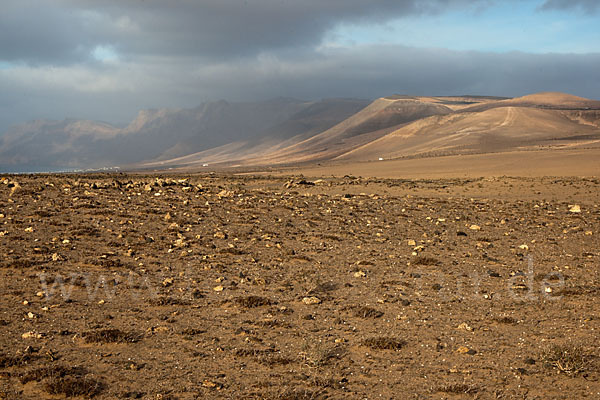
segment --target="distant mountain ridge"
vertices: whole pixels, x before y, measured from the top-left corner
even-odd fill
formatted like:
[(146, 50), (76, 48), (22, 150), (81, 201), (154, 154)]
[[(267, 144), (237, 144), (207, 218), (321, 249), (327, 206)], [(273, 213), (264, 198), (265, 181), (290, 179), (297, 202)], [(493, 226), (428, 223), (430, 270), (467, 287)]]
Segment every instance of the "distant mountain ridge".
[(249, 140), (276, 135), (280, 137), (292, 136), (325, 130), (355, 113), (369, 104), (369, 100), (351, 99), (329, 99), (311, 102), (282, 98), (259, 102), (232, 103), (223, 101), (205, 103), (193, 109), (172, 109), (142, 110), (126, 128), (118, 128), (105, 123), (70, 119), (59, 121), (39, 120), (12, 127), (0, 138), (0, 171), (52, 170), (66, 168), (93, 168), (136, 163), (146, 160), (158, 160), (176, 157), (241, 140)]

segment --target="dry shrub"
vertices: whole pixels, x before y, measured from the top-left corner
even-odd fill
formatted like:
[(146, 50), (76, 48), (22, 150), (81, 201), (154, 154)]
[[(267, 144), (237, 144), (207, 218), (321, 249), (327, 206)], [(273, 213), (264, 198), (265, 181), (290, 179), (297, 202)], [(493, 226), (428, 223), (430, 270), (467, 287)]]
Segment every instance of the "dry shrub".
[(498, 317), (494, 318), (494, 321), (498, 323), (505, 324), (516, 324), (517, 322), (518, 321), (514, 318), (509, 316), (501, 316), (503, 317)]
[(593, 357), (585, 352), (582, 346), (578, 345), (566, 344), (565, 345), (553, 344), (542, 351), (540, 358), (546, 367), (554, 368), (560, 372), (569, 375), (576, 375), (588, 371), (591, 367), (592, 359)]
[(63, 394), (67, 397), (81, 396), (92, 397), (96, 395), (102, 391), (102, 383), (92, 378), (84, 376), (72, 376), (68, 375), (63, 377), (57, 376), (49, 378), (47, 382), (44, 383), (44, 390), (50, 394), (55, 395)]
[(25, 365), (34, 358), (29, 355), (12, 356), (3, 354), (0, 353), (0, 368), (6, 368)]
[(85, 339), (86, 343), (134, 343), (141, 340), (141, 336), (137, 334), (129, 332), (125, 332), (118, 329), (102, 329), (100, 330), (90, 331), (85, 333), (82, 335)]
[(258, 296), (248, 296), (246, 297), (240, 297), (234, 300), (237, 304), (243, 307), (249, 308), (253, 308), (272, 304), (272, 301), (264, 297)]
[(56, 365), (58, 366), (44, 367), (35, 369), (21, 374), (19, 377), (20, 382), (23, 384), (34, 381), (38, 382), (50, 377), (63, 377), (69, 375), (85, 375), (86, 371), (84, 369), (77, 367), (67, 367), (60, 365)]
[(437, 259), (433, 257), (425, 256), (417, 256), (413, 259), (412, 264), (415, 265), (434, 266), (439, 265), (442, 263)]
[(179, 305), (187, 305), (191, 304), (187, 301), (180, 299), (168, 297), (159, 297), (152, 299), (148, 300), (148, 303), (153, 306), (158, 306)]
[(384, 313), (380, 311), (370, 307), (364, 306), (360, 307), (356, 307), (354, 311), (354, 315), (357, 317), (364, 318), (377, 318), (381, 317), (385, 314)]
[(318, 399), (322, 397), (322, 393), (318, 391), (312, 391), (307, 389), (301, 388), (296, 388), (292, 389), (288, 389), (279, 394), (274, 397), (274, 399), (281, 400), (313, 400)]
[(193, 336), (201, 334), (206, 333), (206, 331), (205, 329), (193, 328), (186, 328), (181, 331), (182, 336), (183, 335), (189, 336)]
[(480, 390), (475, 386), (464, 384), (449, 384), (441, 387), (436, 390), (440, 392), (452, 394), (475, 394)]

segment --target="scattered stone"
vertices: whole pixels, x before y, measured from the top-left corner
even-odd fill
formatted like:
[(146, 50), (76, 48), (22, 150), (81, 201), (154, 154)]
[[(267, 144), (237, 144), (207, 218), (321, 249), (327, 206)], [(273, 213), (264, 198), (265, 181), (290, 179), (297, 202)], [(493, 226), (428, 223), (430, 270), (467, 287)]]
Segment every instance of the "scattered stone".
[(569, 212), (574, 213), (581, 213), (581, 209), (580, 205), (569, 205)]
[(481, 227), (478, 225), (472, 224), (474, 225), (472, 225), (468, 228), (471, 230), (477, 231), (481, 230)]
[(216, 286), (213, 289), (213, 291), (218, 292), (222, 292), (224, 289), (224, 287), (220, 285)]
[(212, 381), (206, 380), (204, 382), (203, 380), (202, 386), (206, 388), (212, 389), (217, 388), (218, 385)]
[(33, 331), (29, 331), (22, 334), (22, 338), (25, 339), (40, 339), (44, 336), (40, 333), (38, 333)]
[(361, 270), (362, 271), (358, 271), (353, 274), (354, 277), (357, 278), (366, 277), (366, 273), (365, 272)]
[(234, 193), (235, 192), (230, 191), (223, 189), (225, 190), (222, 190), (216, 195), (220, 198), (226, 198), (233, 197)]
[(167, 278), (163, 280), (162, 284), (164, 287), (168, 287), (173, 285), (174, 281), (174, 279), (172, 278)]
[(317, 298), (319, 297), (312, 296), (310, 297), (304, 297), (302, 300), (303, 303), (307, 305), (312, 305), (319, 304), (321, 303), (321, 299)]
[(465, 322), (464, 322), (459, 325), (458, 325), (457, 329), (462, 330), (469, 332), (473, 332), (474, 329)]
[(221, 231), (217, 231), (213, 236), (216, 238), (221, 239), (227, 239), (228, 237), (229, 236), (225, 233)]
[(471, 349), (465, 346), (460, 346), (456, 351), (457, 353), (462, 354), (474, 355), (477, 354), (477, 351), (473, 349)]
[(417, 241), (411, 239), (407, 240), (408, 247), (409, 246), (414, 246), (412, 247), (416, 246), (416, 242)]

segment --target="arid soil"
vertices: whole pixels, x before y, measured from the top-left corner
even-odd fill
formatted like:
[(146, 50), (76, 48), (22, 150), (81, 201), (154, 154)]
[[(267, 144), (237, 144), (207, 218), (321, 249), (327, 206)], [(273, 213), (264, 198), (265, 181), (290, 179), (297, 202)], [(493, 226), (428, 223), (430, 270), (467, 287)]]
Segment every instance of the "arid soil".
[(89, 398), (195, 399), (199, 398), (266, 399), (432, 399), (567, 399), (600, 397), (600, 304), (600, 178), (525, 178), (402, 180), (348, 177), (304, 180), (300, 178), (211, 175), (176, 176), (110, 175), (39, 175), (0, 177), (0, 399)]

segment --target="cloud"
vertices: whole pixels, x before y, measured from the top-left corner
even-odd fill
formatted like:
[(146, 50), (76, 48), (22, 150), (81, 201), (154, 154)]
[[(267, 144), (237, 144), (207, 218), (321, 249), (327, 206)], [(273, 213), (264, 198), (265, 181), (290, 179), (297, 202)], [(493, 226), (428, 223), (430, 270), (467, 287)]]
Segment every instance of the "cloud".
[(313, 47), (319, 44), (326, 33), (340, 23), (377, 23), (409, 15), (436, 14), (460, 7), (479, 7), (483, 2), (475, 0), (333, 0), (326, 1), (318, 0), (205, 0), (201, 1), (183, 0), (166, 1), (162, 0), (58, 0), (51, 2), (43, 0), (4, 0), (0, 17), (0, 61), (59, 64), (93, 61), (93, 51), (98, 47), (111, 48), (123, 57), (152, 56), (200, 57), (204, 59), (228, 59), (253, 56), (261, 52), (294, 48)]
[(600, 3), (596, 0), (546, 0), (540, 8), (543, 10), (558, 10), (577, 9), (584, 12), (591, 13), (596, 13), (600, 8)]

